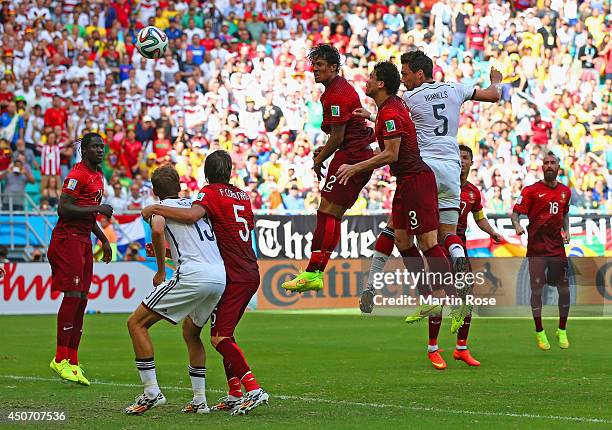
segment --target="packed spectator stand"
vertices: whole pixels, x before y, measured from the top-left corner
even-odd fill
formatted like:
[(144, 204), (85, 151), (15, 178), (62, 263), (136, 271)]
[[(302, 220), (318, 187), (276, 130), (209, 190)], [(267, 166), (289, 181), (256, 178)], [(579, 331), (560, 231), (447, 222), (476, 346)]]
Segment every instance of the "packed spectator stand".
[[(313, 44), (332, 43), (343, 53), (343, 75), (353, 83), (369, 111), (376, 107), (362, 92), (369, 70), (377, 60), (398, 59), (402, 52), (420, 49), (435, 60), (434, 79), (486, 87), (490, 67), (494, 66), (504, 74), (502, 101), (496, 105), (467, 102), (462, 112), (458, 141), (473, 148), (476, 159), (469, 179), (482, 190), (485, 210), (493, 214), (509, 213), (523, 186), (533, 183), (540, 175), (541, 156), (551, 149), (562, 159), (561, 181), (571, 187), (573, 213), (610, 213), (612, 208), (612, 137), (610, 133), (612, 54), (610, 2), (602, 0), (430, 1), (261, 1), (67, 0), (3, 1), (0, 16), (0, 170), (3, 210), (21, 210), (20, 201), (6, 197), (24, 191), (44, 210), (55, 210), (64, 177), (79, 157), (78, 138), (91, 130), (106, 138), (107, 148), (103, 169), (107, 182), (104, 202), (113, 205), (116, 212), (137, 210), (152, 201), (149, 175), (160, 165), (172, 163), (181, 174), (183, 195), (193, 197), (204, 181), (203, 162), (207, 154), (219, 148), (229, 150), (234, 161), (234, 184), (250, 191), (253, 207), (271, 213), (315, 212), (320, 199), (319, 184), (312, 170), (312, 149), (325, 143), (326, 136), (321, 132), (322, 110), (319, 98), (323, 88), (315, 84), (305, 55)], [(349, 214), (389, 210), (395, 184), (387, 168), (377, 171)], [(133, 47), (137, 31), (147, 24), (163, 28), (169, 39), (169, 50), (161, 60), (144, 60)]]

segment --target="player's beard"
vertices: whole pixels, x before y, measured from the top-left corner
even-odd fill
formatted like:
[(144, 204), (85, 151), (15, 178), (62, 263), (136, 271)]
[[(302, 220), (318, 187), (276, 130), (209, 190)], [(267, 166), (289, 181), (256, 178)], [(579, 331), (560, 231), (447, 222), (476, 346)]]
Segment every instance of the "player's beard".
[(544, 174), (544, 179), (548, 182), (552, 182), (556, 180), (557, 176), (557, 172), (553, 171), (545, 171)]

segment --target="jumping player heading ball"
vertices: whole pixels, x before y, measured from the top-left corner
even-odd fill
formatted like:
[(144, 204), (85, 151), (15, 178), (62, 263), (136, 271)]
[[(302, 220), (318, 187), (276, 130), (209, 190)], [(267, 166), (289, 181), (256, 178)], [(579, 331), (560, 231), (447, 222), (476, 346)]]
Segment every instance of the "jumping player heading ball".
[(282, 287), (290, 291), (303, 292), (309, 290), (319, 290), (323, 288), (323, 273), (330, 258), (340, 239), (340, 226), (343, 215), (356, 201), (362, 188), (367, 184), (371, 177), (372, 169), (362, 171), (352, 177), (345, 183), (339, 183), (337, 175), (338, 168), (345, 163), (351, 165), (371, 158), (374, 154), (369, 144), (375, 141), (373, 130), (366, 125), (365, 119), (354, 116), (351, 112), (362, 107), (358, 94), (345, 78), (339, 75), (340, 55), (336, 48), (325, 43), (312, 48), (309, 54), (309, 60), (312, 65), (315, 81), (324, 85), (325, 90), (321, 97), (323, 108), (323, 117), (322, 130), (330, 136), (322, 150), (315, 151), (314, 169), (320, 180), (323, 163), (333, 155), (321, 194), (321, 201), (317, 214), (317, 223), (312, 242), (312, 254), (307, 269), (292, 280), (283, 283)]

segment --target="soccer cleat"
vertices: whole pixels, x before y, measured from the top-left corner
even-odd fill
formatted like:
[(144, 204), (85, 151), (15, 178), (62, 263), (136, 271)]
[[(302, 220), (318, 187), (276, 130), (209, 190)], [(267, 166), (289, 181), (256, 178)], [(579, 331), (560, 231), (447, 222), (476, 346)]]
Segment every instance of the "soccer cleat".
[(455, 349), (453, 356), (454, 359), (457, 360), (465, 362), (467, 365), (472, 366), (480, 366), (480, 362), (473, 358), (470, 354), (469, 349), (462, 349), (464, 350)]
[(263, 404), (268, 404), (269, 399), (269, 395), (261, 387), (259, 389), (249, 392), (244, 396), (241, 404), (231, 412), (231, 415), (244, 415), (248, 413), (259, 406)]
[(541, 332), (536, 332), (536, 335), (537, 345), (540, 349), (545, 351), (550, 350), (550, 345), (545, 332), (543, 329)]
[(421, 305), (414, 314), (407, 316), (405, 320), (406, 323), (414, 323), (419, 321), (429, 316), (436, 316), (441, 315), (442, 311), (442, 306), (438, 305)]
[(432, 352), (428, 352), (428, 357), (434, 367), (438, 370), (444, 370), (447, 366), (446, 362), (440, 354), (440, 350), (437, 350)]
[(451, 310), (450, 316), (451, 318), (451, 328), (450, 330), (451, 334), (456, 334), (463, 325), (466, 315), (464, 315), (462, 310), (462, 306), (461, 306)]
[(206, 402), (201, 402), (203, 403), (196, 404), (192, 401), (184, 407), (181, 411), (183, 413), (187, 413), (206, 414), (210, 413), (210, 409), (207, 404)]
[(79, 382), (78, 378), (76, 374), (71, 367), (70, 362), (66, 359), (62, 360), (60, 363), (56, 363), (55, 358), (53, 358), (50, 363), (50, 368), (61, 378), (68, 381), (73, 382)]
[(78, 383), (86, 386), (90, 386), (90, 383), (88, 379), (84, 376), (83, 371), (83, 370), (80, 364), (76, 365), (71, 365), (71, 369), (76, 376), (78, 380)]
[(468, 271), (469, 267), (469, 263), (467, 257), (455, 257), (457, 258), (453, 258), (453, 272), (456, 273), (464, 273)]
[(371, 286), (370, 286), (362, 292), (360, 300), (359, 305), (361, 312), (366, 313), (372, 313), (374, 306), (375, 289)]
[(230, 412), (239, 407), (242, 402), (242, 397), (237, 397), (228, 395), (219, 399), (218, 403), (210, 408), (213, 411), (225, 411)]
[(567, 337), (567, 331), (564, 329), (557, 329), (556, 334), (556, 338), (558, 339), (559, 347), (562, 349), (568, 349), (570, 344), (569, 345), (569, 341)]
[(303, 292), (312, 290), (317, 291), (323, 289), (323, 272), (319, 271), (312, 272), (304, 271), (299, 274), (298, 276), (293, 279), (282, 284), (282, 288), (290, 291), (302, 293)]
[(125, 408), (125, 413), (131, 415), (139, 415), (154, 407), (163, 405), (167, 403), (165, 396), (160, 392), (155, 398), (151, 399), (144, 393), (137, 397), (134, 403), (129, 406)]

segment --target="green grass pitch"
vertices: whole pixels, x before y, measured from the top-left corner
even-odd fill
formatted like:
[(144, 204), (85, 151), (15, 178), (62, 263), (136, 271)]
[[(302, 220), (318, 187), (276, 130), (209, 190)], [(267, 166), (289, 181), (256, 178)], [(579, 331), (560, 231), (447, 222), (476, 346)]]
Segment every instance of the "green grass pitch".
[[(469, 368), (463, 363), (452, 360), (454, 337), (449, 334), (449, 319), (443, 322), (440, 344), (449, 366), (445, 371), (436, 371), (425, 357), (427, 323), (408, 326), (400, 318), (298, 313), (253, 313), (245, 315), (236, 336), (259, 381), (271, 395), (270, 403), (247, 416), (233, 417), (223, 413), (192, 416), (181, 415), (180, 409), (191, 397), (185, 349), (178, 329), (162, 321), (152, 329), (159, 383), (169, 403), (138, 417), (125, 416), (121, 410), (142, 392), (125, 323), (126, 315), (86, 315), (80, 358), (93, 385), (89, 388), (60, 382), (49, 369), (48, 364), (54, 352), (55, 316), (0, 316), (0, 411), (21, 410), (69, 410), (69, 421), (61, 428), (112, 429), (264, 428), (269, 429), (351, 429), (403, 428), (538, 429), (549, 428), (604, 429), (612, 426), (610, 373), (612, 366), (612, 319), (570, 319), (568, 326), (571, 348), (565, 351), (558, 348), (554, 338), (555, 321), (547, 319), (544, 323), (553, 348), (545, 353), (536, 348), (531, 320), (525, 319), (474, 319), (470, 336), (472, 352), (482, 363), (481, 368)], [(207, 342), (207, 391), (210, 405), (225, 391), (224, 371), (218, 355)], [(36, 428), (57, 428), (61, 426), (39, 423)]]

